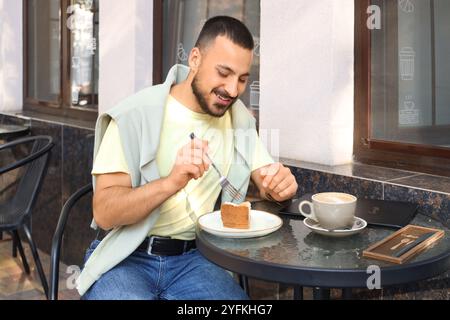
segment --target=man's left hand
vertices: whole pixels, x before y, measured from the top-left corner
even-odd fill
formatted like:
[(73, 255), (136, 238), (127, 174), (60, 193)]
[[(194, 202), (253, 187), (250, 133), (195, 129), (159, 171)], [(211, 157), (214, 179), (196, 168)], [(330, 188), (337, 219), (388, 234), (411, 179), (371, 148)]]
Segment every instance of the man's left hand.
[(276, 163), (260, 168), (259, 172), (260, 176), (260, 185), (258, 184), (262, 198), (267, 198), (267, 194), (269, 194), (277, 201), (283, 201), (287, 200), (291, 198), (296, 194), (298, 187), (295, 177), (291, 173), (290, 169), (284, 166), (280, 163)]

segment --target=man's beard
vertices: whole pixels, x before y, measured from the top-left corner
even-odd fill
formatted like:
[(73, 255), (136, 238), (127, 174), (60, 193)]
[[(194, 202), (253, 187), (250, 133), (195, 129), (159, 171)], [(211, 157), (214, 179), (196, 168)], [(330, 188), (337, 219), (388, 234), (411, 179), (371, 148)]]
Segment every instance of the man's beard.
[(221, 95), (223, 97), (232, 99), (227, 107), (224, 107), (218, 104), (214, 103), (215, 107), (220, 110), (220, 113), (214, 112), (209, 106), (207, 102), (205, 97), (206, 95), (201, 92), (198, 86), (198, 80), (196, 75), (193, 80), (191, 84), (192, 90), (202, 111), (209, 115), (213, 116), (218, 118), (223, 116), (226, 112), (236, 101), (237, 97), (233, 98), (228, 96), (225, 92), (216, 88), (212, 90), (213, 93)]

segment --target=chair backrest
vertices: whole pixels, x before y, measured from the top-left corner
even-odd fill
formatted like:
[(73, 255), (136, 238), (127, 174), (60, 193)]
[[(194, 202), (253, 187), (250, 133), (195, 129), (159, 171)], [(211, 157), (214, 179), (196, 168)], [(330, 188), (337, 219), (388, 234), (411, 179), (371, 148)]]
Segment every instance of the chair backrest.
[(53, 146), (54, 146), (52, 137), (48, 136), (32, 136), (18, 139), (0, 146), (0, 152), (7, 149), (18, 148), (32, 144), (31, 145), (30, 151), (22, 158), (0, 169), (0, 174), (16, 169), (20, 168), (24, 169), (20, 178), (17, 189), (10, 202), (16, 211), (25, 216), (29, 215), (39, 193), (48, 165), (50, 152)]
[(58, 300), (59, 276), (59, 269), (61, 246), (63, 238), (64, 233), (69, 215), (72, 209), (76, 204), (79, 201), (85, 196), (89, 194), (93, 191), (92, 185), (91, 183), (81, 188), (72, 195), (69, 198), (64, 205), (61, 212), (55, 232), (52, 241), (51, 256), (50, 279), (50, 300)]
[(23, 176), (18, 186), (14, 199), (15, 207), (23, 210), (28, 214), (29, 214), (36, 201), (42, 185), (43, 179), (46, 175), (50, 156), (50, 151), (53, 145), (51, 137), (35, 137), (31, 150), (30, 155), (43, 154), (29, 163)]

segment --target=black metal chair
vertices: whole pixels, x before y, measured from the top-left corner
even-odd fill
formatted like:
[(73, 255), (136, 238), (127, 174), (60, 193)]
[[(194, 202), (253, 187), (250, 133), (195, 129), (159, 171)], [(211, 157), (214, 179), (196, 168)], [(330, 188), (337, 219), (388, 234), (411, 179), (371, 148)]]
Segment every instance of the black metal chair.
[(81, 188), (72, 195), (70, 197), (63, 206), (52, 241), (51, 256), (50, 279), (50, 293), (49, 300), (58, 300), (59, 276), (59, 272), (60, 254), (63, 236), (64, 232), (71, 210), (80, 199), (85, 196), (92, 192), (93, 188), (91, 183)]
[(16, 148), (24, 147), (31, 145), (30, 150), (26, 156), (21, 159), (6, 165), (0, 169), (0, 175), (20, 168), (24, 170), (19, 177), (17, 188), (15, 193), (0, 204), (0, 232), (7, 232), (11, 233), (13, 240), (13, 256), (16, 256), (16, 247), (21, 257), (25, 272), (29, 275), (30, 269), (23, 248), (18, 231), (22, 230), (27, 238), (46, 297), (48, 297), (48, 286), (39, 256), (37, 248), (33, 240), (29, 226), (31, 219), (32, 211), (37, 199), (39, 193), (47, 170), (50, 151), (54, 145), (51, 136), (32, 136), (18, 139), (0, 146), (0, 154), (6, 150)]

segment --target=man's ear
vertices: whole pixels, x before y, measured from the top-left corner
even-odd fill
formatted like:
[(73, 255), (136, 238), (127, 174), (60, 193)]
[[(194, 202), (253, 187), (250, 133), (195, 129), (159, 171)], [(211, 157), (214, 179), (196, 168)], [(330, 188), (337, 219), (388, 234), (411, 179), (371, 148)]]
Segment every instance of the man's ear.
[(191, 51), (189, 57), (189, 66), (192, 71), (197, 72), (199, 65), (200, 67), (202, 57), (201, 54), (200, 50), (198, 47), (194, 47)]

